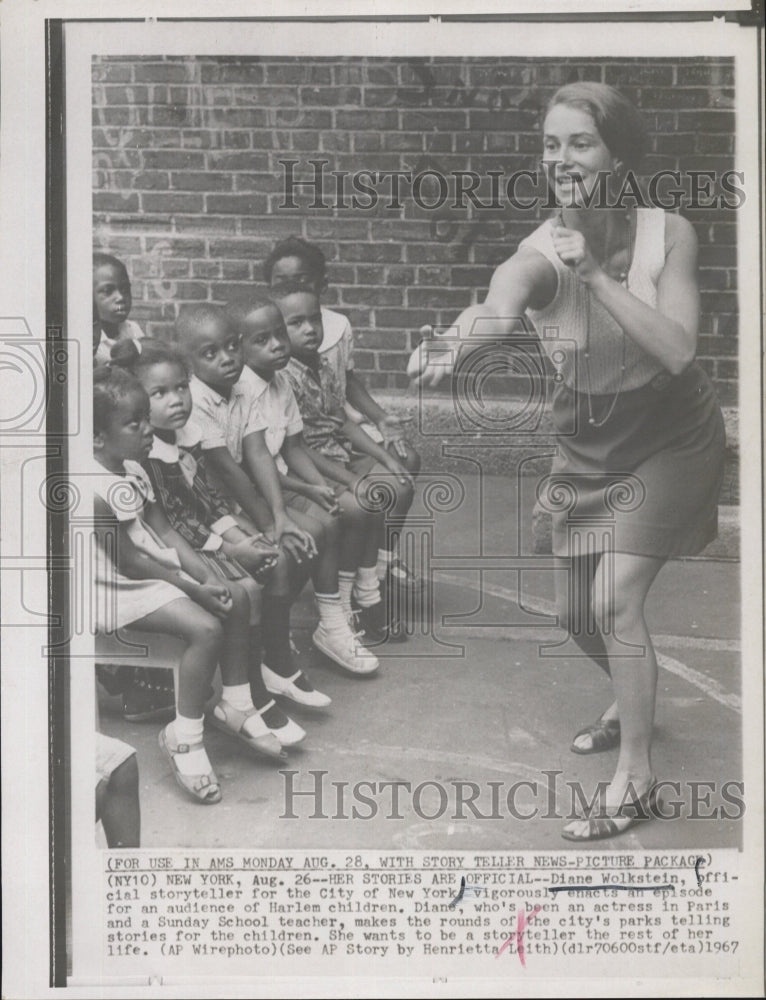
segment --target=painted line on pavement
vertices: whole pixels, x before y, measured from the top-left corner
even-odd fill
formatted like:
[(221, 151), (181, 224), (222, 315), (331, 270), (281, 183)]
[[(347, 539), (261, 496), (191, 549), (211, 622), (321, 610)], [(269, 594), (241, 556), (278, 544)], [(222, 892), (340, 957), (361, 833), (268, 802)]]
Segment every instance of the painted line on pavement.
[[(704, 693), (713, 700), (737, 713), (742, 714), (741, 698), (737, 695), (726, 691), (718, 681), (672, 657), (658, 652), (657, 657), (659, 667), (680, 678)], [(495, 597), (542, 614), (556, 616), (555, 604), (549, 600), (525, 594), (520, 602), (517, 589), (486, 583), (474, 583), (461, 576), (438, 570), (434, 575), (443, 582)], [(679, 647), (715, 649), (737, 652), (740, 644), (733, 640), (704, 640), (714, 645), (691, 645), (689, 636), (686, 643), (680, 641), (682, 637), (664, 635), (652, 637), (656, 645)], [(500, 638), (498, 633), (512, 631), (489, 626), (496, 635), (490, 635), (485, 632), (477, 632), (481, 627), (460, 626), (460, 632), (470, 632), (477, 638)], [(541, 633), (539, 629), (515, 626), (515, 637), (535, 641)], [(448, 632), (458, 638), (458, 630), (450, 628)], [(699, 644), (703, 637), (695, 638)], [(547, 631), (545, 638), (549, 640), (550, 636)]]

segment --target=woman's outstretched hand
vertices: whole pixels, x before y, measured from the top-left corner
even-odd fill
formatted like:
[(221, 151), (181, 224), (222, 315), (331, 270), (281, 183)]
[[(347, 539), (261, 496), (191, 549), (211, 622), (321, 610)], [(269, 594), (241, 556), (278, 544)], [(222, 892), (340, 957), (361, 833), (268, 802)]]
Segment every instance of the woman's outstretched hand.
[(447, 349), (440, 351), (438, 345), (434, 340), (433, 327), (429, 325), (425, 325), (420, 328), (421, 342), (412, 353), (407, 366), (407, 373), (413, 384), (431, 388), (436, 387), (444, 377), (451, 374), (454, 366), (453, 357), (453, 351)]

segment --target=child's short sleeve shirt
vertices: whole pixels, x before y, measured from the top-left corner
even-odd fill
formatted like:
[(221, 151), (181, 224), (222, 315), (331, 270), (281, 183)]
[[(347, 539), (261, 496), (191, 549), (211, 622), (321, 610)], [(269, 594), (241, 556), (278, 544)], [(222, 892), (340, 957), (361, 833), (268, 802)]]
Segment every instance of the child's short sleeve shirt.
[(321, 353), (331, 365), (339, 383), (344, 400), (346, 396), (346, 372), (353, 369), (353, 353), (354, 349), (353, 334), (350, 322), (347, 317), (323, 306), (321, 312), (324, 336), (319, 349)]
[(310, 368), (293, 356), (284, 371), (289, 380), (299, 406), (304, 425), (303, 435), (306, 443), (328, 458), (347, 465), (350, 460), (352, 449), (342, 430), (346, 420), (344, 405), (345, 400), (333, 368), (324, 356), (320, 355), (317, 380)]
[(259, 392), (255, 374), (245, 367), (240, 378), (234, 385), (229, 400), (194, 376), (189, 380), (193, 403), (193, 422), (199, 432), (202, 449), (207, 450), (226, 446), (237, 465), (242, 464), (242, 442), (250, 433), (267, 430), (257, 407)]
[(299, 407), (289, 379), (282, 371), (276, 371), (268, 382), (253, 372), (259, 393), (257, 405), (260, 418), (266, 424), (265, 437), (266, 443), (280, 473), (284, 475), (288, 472), (287, 466), (280, 453), (286, 437), (300, 433), (304, 427)]
[(94, 364), (103, 365), (108, 363), (111, 359), (111, 349), (113, 345), (119, 341), (130, 339), (135, 341), (143, 339), (144, 334), (139, 325), (133, 321), (128, 319), (119, 325), (117, 337), (113, 340), (107, 337), (103, 330), (100, 331), (100, 338), (95, 350), (94, 359)]
[(383, 438), (377, 427), (371, 423), (347, 401), (347, 373), (354, 369), (353, 355), (354, 349), (353, 331), (350, 322), (346, 316), (333, 310), (323, 307), (321, 311), (324, 335), (319, 351), (331, 366), (341, 388), (346, 416), (355, 423), (361, 425), (366, 434), (377, 443), (383, 443)]

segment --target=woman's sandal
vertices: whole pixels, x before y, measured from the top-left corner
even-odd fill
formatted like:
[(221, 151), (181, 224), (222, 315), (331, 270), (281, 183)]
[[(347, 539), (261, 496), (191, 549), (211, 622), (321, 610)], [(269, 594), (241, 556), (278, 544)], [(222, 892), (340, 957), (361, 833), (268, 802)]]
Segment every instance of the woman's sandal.
[[(594, 723), (580, 730), (575, 736), (570, 748), (571, 752), (580, 755), (585, 755), (605, 752), (619, 746), (621, 733), (619, 719), (605, 719), (601, 717)], [(582, 736), (589, 736), (591, 740), (591, 746), (587, 749), (578, 747), (575, 741)]]
[[(647, 820), (657, 816), (658, 788), (656, 779), (652, 778), (648, 789), (637, 799), (622, 805), (613, 812), (572, 821), (562, 831), (562, 838), (574, 842), (582, 842), (610, 838), (623, 833), (640, 820)], [(577, 833), (571, 828), (582, 823), (588, 824), (583, 833)]]
[(159, 732), (159, 745), (169, 759), (174, 776), (181, 788), (197, 801), (203, 804), (214, 804), (220, 801), (222, 797), (220, 784), (212, 768), (207, 774), (185, 774), (179, 770), (176, 759), (178, 755), (190, 753), (197, 750), (204, 749), (204, 744), (201, 740), (197, 743), (189, 744), (176, 743), (168, 731), (172, 723)]
[[(257, 709), (252, 708), (246, 712), (237, 709), (222, 698), (215, 707), (209, 718), (212, 725), (223, 732), (238, 739), (251, 748), (273, 759), (286, 760), (286, 755), (282, 745), (278, 738), (266, 725)], [(251, 734), (245, 727), (249, 719), (256, 719), (257, 728), (263, 731), (257, 735)], [(220, 718), (216, 713), (219, 709), (224, 717)]]

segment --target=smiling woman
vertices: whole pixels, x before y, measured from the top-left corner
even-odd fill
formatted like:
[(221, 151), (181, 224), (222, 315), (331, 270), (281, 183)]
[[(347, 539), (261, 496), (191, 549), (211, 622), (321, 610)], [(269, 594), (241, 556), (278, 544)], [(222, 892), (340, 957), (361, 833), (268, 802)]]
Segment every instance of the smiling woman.
[[(694, 361), (699, 321), (696, 238), (689, 221), (657, 208), (623, 208), (614, 197), (627, 171), (637, 168), (647, 143), (640, 113), (612, 86), (581, 82), (562, 87), (550, 100), (544, 125), (544, 157), (557, 208), (494, 273), (485, 303), (465, 309), (454, 323), (463, 356), (473, 349), (469, 333), (480, 324), (483, 342), (524, 333), (523, 315), (532, 323), (555, 367), (552, 415), (559, 442), (551, 474), (538, 491), (543, 505), (553, 512), (553, 549), (559, 561), (558, 594), (559, 620), (578, 647), (611, 677), (615, 701), (594, 724), (578, 732), (570, 749), (577, 754), (594, 753), (621, 746), (616, 771), (608, 787), (602, 814), (568, 823), (561, 835), (579, 841), (615, 836), (651, 813), (656, 797), (650, 753), (658, 667), (642, 609), (650, 587), (668, 557), (698, 554), (716, 535), (725, 438), (721, 413), (709, 378)], [(451, 370), (454, 359), (434, 349), (426, 328), (426, 339), (413, 355), (407, 370), (421, 385), (434, 386)], [(610, 530), (594, 530), (607, 514)]]
[(555, 168), (555, 184), (559, 204), (567, 204), (571, 207), (588, 207), (595, 185), (601, 178), (608, 179), (614, 174), (617, 181), (629, 170), (634, 170), (642, 160), (647, 148), (647, 135), (645, 123), (635, 107), (618, 90), (595, 83), (581, 82), (560, 88), (553, 99), (545, 122), (543, 163)]

